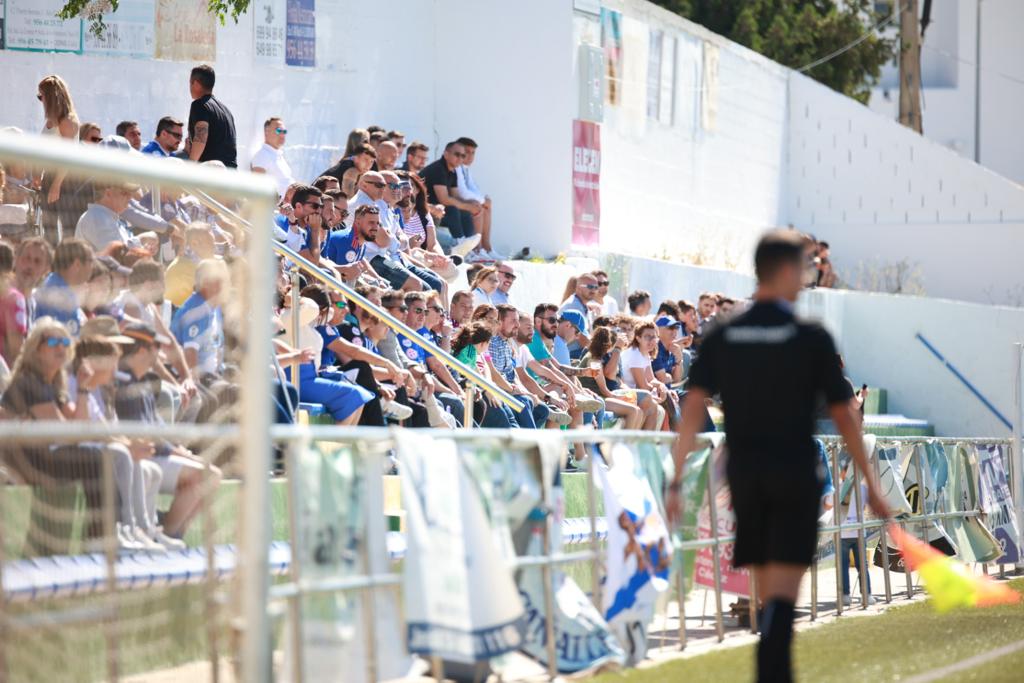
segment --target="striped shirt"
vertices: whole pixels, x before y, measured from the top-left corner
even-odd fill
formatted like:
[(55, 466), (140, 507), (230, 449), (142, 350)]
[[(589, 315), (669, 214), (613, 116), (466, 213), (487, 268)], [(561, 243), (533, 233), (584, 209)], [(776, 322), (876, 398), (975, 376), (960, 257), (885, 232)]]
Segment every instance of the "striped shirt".
[(414, 210), (409, 218), (404, 219), (404, 229), (409, 238), (419, 236), (426, 242), (426, 226), (434, 227), (433, 220), (429, 213), (426, 216), (427, 220), (426, 224), (423, 223), (418, 213)]

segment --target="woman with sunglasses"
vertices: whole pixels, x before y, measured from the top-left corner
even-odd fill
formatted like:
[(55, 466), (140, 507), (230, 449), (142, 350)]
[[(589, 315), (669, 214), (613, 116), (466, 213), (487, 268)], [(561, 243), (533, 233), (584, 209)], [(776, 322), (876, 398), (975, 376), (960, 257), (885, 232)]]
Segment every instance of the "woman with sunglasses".
[(492, 296), (497, 289), (499, 284), (499, 279), (496, 268), (491, 266), (487, 266), (478, 270), (471, 283), (474, 308), (478, 307), (485, 304), (493, 305)]
[[(374, 395), (375, 399), (365, 404), (359, 424), (375, 426), (384, 426), (386, 417), (394, 417), (401, 420), (413, 417), (413, 409), (400, 403), (395, 404), (397, 393), (379, 382), (389, 382), (402, 389), (406, 389), (411, 381), (411, 374), (367, 347), (357, 313), (354, 321), (348, 320), (343, 316), (340, 322), (334, 323), (341, 309), (331, 303), (331, 298), (326, 289), (319, 285), (309, 285), (302, 290), (302, 296), (315, 302), (319, 308), (319, 315), (313, 324), (322, 340), (319, 373), (319, 377), (336, 381), (349, 380)], [(376, 318), (364, 316), (364, 321), (371, 324)], [(425, 426), (426, 416), (424, 411), (422, 418)], [(356, 373), (353, 381), (351, 373)]]
[(624, 428), (629, 429), (641, 429), (652, 430), (656, 428), (658, 413), (658, 407), (648, 392), (623, 389), (620, 372), (620, 354), (628, 345), (626, 338), (611, 328), (601, 326), (594, 329), (588, 349), (578, 363), (580, 368), (594, 368), (599, 370), (593, 378), (580, 376), (579, 380), (582, 385), (596, 393), (605, 400), (605, 409), (624, 419)]
[[(36, 320), (14, 365), (10, 383), (0, 400), (3, 419), (62, 421), (74, 419), (87, 420), (89, 406), (85, 399), (92, 373), (90, 368), (81, 372), (76, 393), (77, 402), (69, 395), (66, 369), (69, 359), (72, 342), (66, 326), (49, 317), (43, 317)], [(13, 469), (29, 484), (48, 489), (56, 483), (81, 483), (84, 491), (87, 511), (84, 532), (85, 539), (99, 539), (102, 535), (102, 448), (95, 445), (81, 444), (31, 445), (11, 448)], [(44, 554), (60, 553), (62, 544), (49, 539), (43, 533), (44, 539), (30, 539), (34, 551)]]
[[(658, 339), (657, 328), (653, 322), (645, 321), (635, 327), (630, 347), (623, 352), (621, 364), (624, 384), (633, 390), (648, 392), (655, 402), (666, 411), (673, 421), (679, 416), (678, 397), (654, 376), (652, 361), (657, 351)], [(661, 424), (660, 415), (657, 425)]]
[[(60, 76), (50, 75), (42, 79), (38, 85), (37, 100), (42, 104), (45, 121), (42, 134), (57, 136), (68, 141), (77, 141), (79, 134), (79, 120), (67, 85)], [(46, 238), (54, 246), (58, 241), (57, 223), (59, 219), (65, 235), (71, 235), (74, 231), (78, 216), (72, 215), (66, 203), (61, 201), (62, 189), (67, 171), (53, 172), (47, 171), (37, 178), (37, 184), (42, 190), (45, 201), (42, 219)]]

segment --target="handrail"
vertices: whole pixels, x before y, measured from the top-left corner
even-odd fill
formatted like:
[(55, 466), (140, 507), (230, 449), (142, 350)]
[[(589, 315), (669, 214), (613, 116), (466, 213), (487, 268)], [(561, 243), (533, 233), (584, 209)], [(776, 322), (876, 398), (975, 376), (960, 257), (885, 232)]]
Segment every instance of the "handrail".
[[(357, 306), (377, 317), (394, 332), (415, 340), (429, 354), (443, 363), (451, 370), (456, 371), (477, 387), (517, 412), (521, 412), (526, 407), (519, 400), (482, 376), (476, 370), (465, 365), (450, 354), (428, 340), (383, 309), (359, 294), (352, 288), (329, 275), (293, 250), (275, 240), (272, 247), (278, 254), (290, 260), (304, 272), (316, 279), (321, 283), (342, 294)], [(231, 220), (252, 231), (252, 224), (201, 190), (196, 190), (197, 199), (207, 207), (220, 213), (226, 213)]]

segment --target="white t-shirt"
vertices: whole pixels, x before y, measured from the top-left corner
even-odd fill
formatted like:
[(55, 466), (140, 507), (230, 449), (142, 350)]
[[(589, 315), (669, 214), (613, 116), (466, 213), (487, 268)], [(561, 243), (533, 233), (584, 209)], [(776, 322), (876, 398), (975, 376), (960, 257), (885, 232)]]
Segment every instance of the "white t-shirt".
[(619, 312), (619, 308), (617, 302), (614, 297), (606, 296), (601, 305), (602, 314), (608, 316), (616, 316)]
[(640, 351), (638, 347), (631, 346), (621, 354), (622, 379), (626, 387), (636, 389), (636, 382), (631, 371), (632, 368), (638, 368), (642, 369), (651, 367), (651, 359)]
[(283, 196), (290, 184), (295, 180), (282, 151), (264, 143), (260, 149), (253, 155), (250, 166), (254, 168), (262, 168), (269, 176), (273, 178), (277, 186), (279, 194)]
[(535, 360), (527, 344), (519, 344), (515, 353), (515, 363), (517, 368), (522, 368), (527, 371), (529, 363)]
[[(852, 525), (858, 523), (858, 514), (856, 502), (856, 493), (851, 490), (847, 515), (843, 522), (844, 527), (841, 533), (841, 538), (846, 539), (856, 539), (858, 535), (856, 528), (845, 528), (845, 525)], [(866, 485), (861, 484), (861, 501), (862, 515), (864, 506), (867, 500), (868, 491)]]

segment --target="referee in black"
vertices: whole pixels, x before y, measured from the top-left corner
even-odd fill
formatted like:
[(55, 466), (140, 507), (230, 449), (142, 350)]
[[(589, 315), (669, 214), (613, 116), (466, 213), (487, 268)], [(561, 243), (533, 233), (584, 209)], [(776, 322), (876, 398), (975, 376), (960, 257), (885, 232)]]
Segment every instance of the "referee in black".
[(831, 416), (868, 485), (868, 502), (877, 516), (890, 517), (867, 459), (860, 428), (851, 407), (852, 390), (842, 374), (832, 337), (819, 325), (797, 319), (792, 308), (802, 288), (804, 252), (800, 235), (791, 229), (767, 233), (756, 246), (755, 267), (758, 283), (752, 308), (715, 328), (704, 340), (700, 354), (690, 371), (678, 438), (674, 447), (675, 477), (667, 489), (666, 508), (671, 524), (680, 513), (679, 493), (685, 456), (696, 448), (696, 435), (705, 422), (705, 399), (719, 393), (723, 406), (729, 457), (726, 469), (737, 521), (734, 566), (751, 566), (763, 605), (760, 640), (757, 652), (758, 682), (792, 681), (790, 650), (795, 603), (801, 581), (816, 552), (819, 505), (823, 489), (823, 475), (813, 438), (816, 408), (823, 394)]

